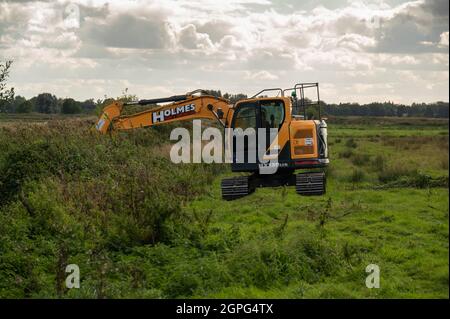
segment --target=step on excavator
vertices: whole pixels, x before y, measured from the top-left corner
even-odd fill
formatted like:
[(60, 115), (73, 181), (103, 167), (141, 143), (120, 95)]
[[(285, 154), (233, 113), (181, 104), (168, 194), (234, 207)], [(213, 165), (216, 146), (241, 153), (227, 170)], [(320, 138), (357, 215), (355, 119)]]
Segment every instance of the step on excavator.
[[(265, 165), (259, 161), (249, 161), (250, 139), (245, 140), (241, 155), (244, 160), (238, 160), (233, 147), (231, 166), (233, 172), (246, 172), (250, 174), (223, 179), (221, 183), (222, 199), (233, 200), (250, 194), (258, 187), (294, 186), (298, 195), (323, 195), (326, 191), (326, 180), (324, 169), (329, 164), (327, 140), (327, 123), (321, 116), (321, 109), (318, 83), (300, 83), (289, 89), (274, 88), (262, 90), (250, 98), (240, 100), (233, 104), (223, 98), (213, 96), (202, 90), (198, 90), (182, 95), (124, 103), (117, 100), (105, 107), (96, 125), (96, 129), (103, 134), (114, 131), (120, 131), (165, 124), (173, 122), (200, 119), (217, 120), (223, 128), (228, 128), (232, 131), (238, 128), (242, 129), (253, 128), (256, 140), (263, 130), (276, 129), (278, 132), (277, 139), (266, 138), (267, 155), (277, 153), (276, 174), (261, 174), (261, 167)], [(151, 105), (156, 106), (130, 115), (121, 115), (123, 109), (134, 105), (147, 106)], [(313, 91), (316, 98), (312, 100), (304, 95), (306, 90)]]

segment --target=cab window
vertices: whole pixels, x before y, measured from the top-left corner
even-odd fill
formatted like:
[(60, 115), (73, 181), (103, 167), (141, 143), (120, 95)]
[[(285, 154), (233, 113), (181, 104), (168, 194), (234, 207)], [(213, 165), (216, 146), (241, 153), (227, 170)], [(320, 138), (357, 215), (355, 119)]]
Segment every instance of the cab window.
[(248, 103), (250, 104), (245, 104), (241, 105), (237, 111), (237, 113), (235, 116), (234, 128), (240, 128), (244, 130), (250, 127), (252, 128), (256, 128), (256, 108), (254, 104), (252, 103)]
[(261, 109), (261, 127), (266, 128), (275, 128), (280, 129), (284, 120), (284, 102), (278, 100), (278, 101), (260, 101)]

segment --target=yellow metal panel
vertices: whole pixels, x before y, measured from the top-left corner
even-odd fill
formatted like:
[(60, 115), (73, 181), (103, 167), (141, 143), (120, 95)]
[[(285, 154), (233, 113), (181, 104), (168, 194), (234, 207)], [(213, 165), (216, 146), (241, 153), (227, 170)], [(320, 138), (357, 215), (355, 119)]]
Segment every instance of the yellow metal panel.
[(296, 121), (292, 121), (290, 126), (291, 148), (291, 159), (310, 159), (318, 157), (318, 148), (316, 128), (314, 121), (308, 120), (300, 120)]

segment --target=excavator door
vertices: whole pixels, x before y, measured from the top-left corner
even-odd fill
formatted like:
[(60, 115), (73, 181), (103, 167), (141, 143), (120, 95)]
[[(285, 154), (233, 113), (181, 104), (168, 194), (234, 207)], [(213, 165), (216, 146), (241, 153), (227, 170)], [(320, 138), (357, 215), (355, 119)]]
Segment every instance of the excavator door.
[[(283, 99), (253, 99), (255, 100), (244, 101), (238, 104), (231, 123), (231, 127), (234, 131), (233, 138), (233, 154), (232, 171), (258, 171), (261, 164), (259, 160), (258, 152), (263, 153), (269, 153), (269, 147), (273, 147), (272, 153), (280, 154), (281, 148), (286, 145), (289, 134), (288, 124), (286, 120), (286, 107)], [(289, 152), (286, 152), (286, 161), (289, 161)], [(238, 147), (243, 139), (244, 147)], [(254, 130), (246, 130), (251, 127)]]
[[(238, 104), (231, 123), (233, 144), (232, 155), (232, 171), (256, 171), (258, 168), (258, 163), (254, 160), (257, 156), (256, 152), (258, 143), (258, 125), (259, 121), (258, 101), (249, 101)], [(243, 142), (243, 146), (239, 144)]]

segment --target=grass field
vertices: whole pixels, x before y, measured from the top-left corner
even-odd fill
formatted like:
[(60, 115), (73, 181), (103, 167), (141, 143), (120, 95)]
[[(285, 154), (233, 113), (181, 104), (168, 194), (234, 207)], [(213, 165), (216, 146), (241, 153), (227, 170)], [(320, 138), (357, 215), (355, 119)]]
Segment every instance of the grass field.
[[(167, 158), (169, 148), (167, 142), (171, 126), (133, 132), (111, 138), (90, 131), (91, 119), (47, 119), (44, 126), (32, 124), (37, 120), (2, 118), (0, 126), (0, 297), (170, 298), (449, 298), (448, 120), (389, 118), (330, 118), (329, 133), (331, 165), (327, 171), (328, 183), (327, 195), (320, 197), (299, 197), (293, 188), (264, 188), (245, 198), (230, 202), (222, 201), (220, 195), (220, 179), (231, 174), (226, 165), (174, 165)], [(81, 274), (81, 288), (68, 290), (63, 287), (65, 277), (64, 268), (67, 263), (78, 263)], [(376, 263), (380, 268), (380, 289), (367, 289), (365, 267)]]

